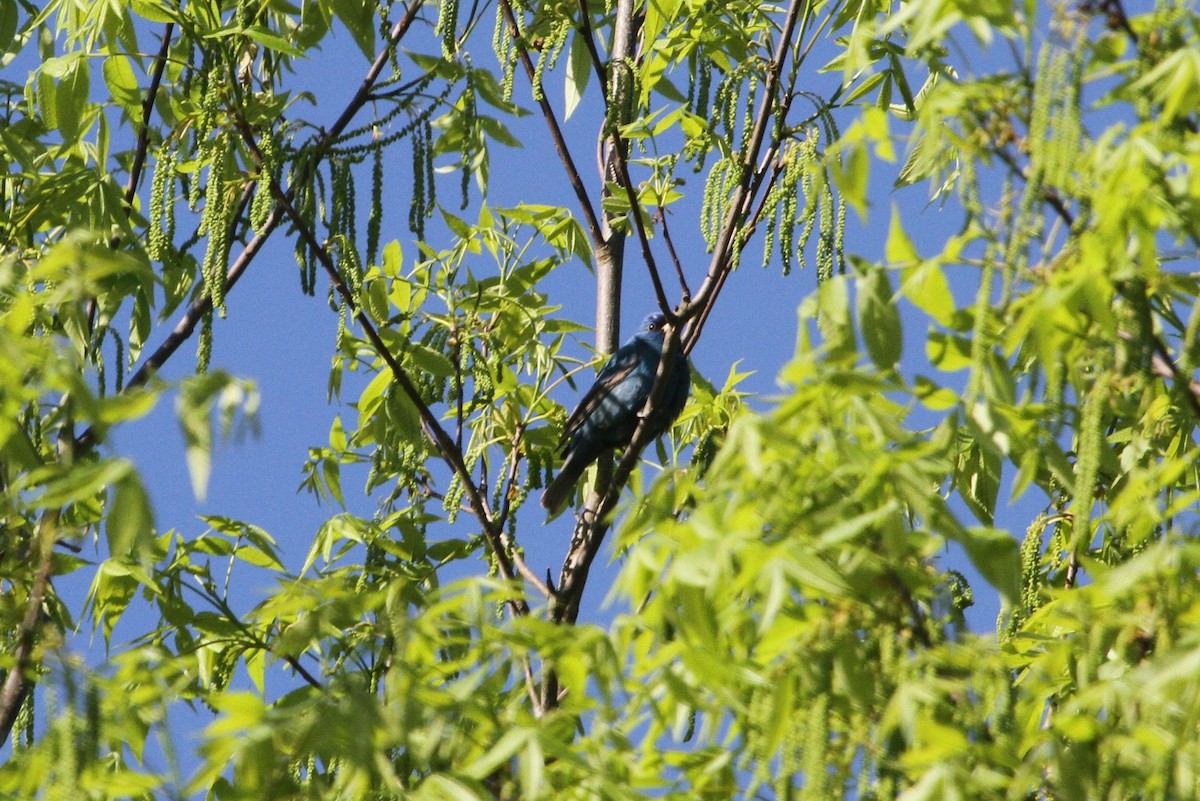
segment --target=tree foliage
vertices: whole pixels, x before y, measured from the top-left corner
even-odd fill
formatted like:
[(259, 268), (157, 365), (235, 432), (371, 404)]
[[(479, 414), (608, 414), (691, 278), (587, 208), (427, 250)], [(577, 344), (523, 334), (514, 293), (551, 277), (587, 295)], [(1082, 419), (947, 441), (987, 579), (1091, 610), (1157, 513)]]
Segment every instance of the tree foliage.
[[(977, 2), (523, 2), (136, 0), (132, 3), (0, 0), (4, 122), (0, 129), (0, 583), (0, 729), (11, 743), (0, 792), (20, 798), (964, 798), (1196, 798), (1200, 779), (1196, 425), (1200, 417), (1195, 256), (1200, 239), (1198, 15), (1170, 1), (1130, 17), (1120, 0), (1054, 5)], [(729, 281), (752, 281), (746, 255), (782, 272), (813, 265), (795, 353), (779, 376), (786, 392), (771, 411), (748, 409), (735, 369), (720, 387), (694, 370), (692, 400), (656, 456), (666, 466), (650, 481), (646, 428), (585, 481), (559, 576), (539, 576), (520, 547), (543, 525), (533, 495), (554, 468), (564, 412), (555, 389), (589, 367), (571, 355), (580, 331), (550, 287), (560, 270), (592, 270), (597, 353), (615, 348), (625, 265), (642, 262), (671, 328), (666, 354), (703, 348), (705, 325)], [(333, 509), (300, 565), (260, 526), (218, 515), (168, 528), (133, 464), (110, 446), (109, 434), (173, 394), (196, 496), (206, 492), (214, 440), (254, 421), (254, 384), (209, 367), (238, 280), (280, 240), (294, 252), (299, 285), (339, 318), (328, 387), (342, 410), (304, 468), (303, 488)], [(491, 165), (521, 144), (562, 173), (496, 203)], [(346, 35), (363, 57), (336, 110), (304, 85), (304, 67), (335, 49), (345, 71)], [(611, 623), (595, 623), (580, 602), (605, 539), (622, 555)], [(1003, 598), (995, 631), (970, 630), (964, 613), (982, 593)], [(366, 465), (370, 516), (348, 511), (350, 465)], [(156, 373), (194, 340), (194, 376), (172, 384)], [(241, 575), (267, 576), (273, 589), (249, 604), (231, 586)], [(87, 666), (76, 631), (95, 632), (105, 644), (102, 666)], [(385, 210), (405, 219), (412, 237), (385, 236)], [(943, 238), (923, 230), (934, 213), (956, 226)], [(57, 594), (65, 585), (89, 587), (80, 607)], [(581, 167), (599, 143), (597, 173)], [(179, 736), (185, 714), (199, 740)]]

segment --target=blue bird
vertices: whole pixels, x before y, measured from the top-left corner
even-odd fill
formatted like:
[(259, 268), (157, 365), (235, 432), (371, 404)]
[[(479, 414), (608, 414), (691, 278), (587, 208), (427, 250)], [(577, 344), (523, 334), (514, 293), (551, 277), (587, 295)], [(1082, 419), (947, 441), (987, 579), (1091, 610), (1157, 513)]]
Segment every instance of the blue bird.
[[(558, 474), (545, 490), (540, 503), (553, 515), (560, 511), (586, 468), (607, 450), (623, 447), (629, 443), (638, 424), (639, 416), (651, 393), (664, 342), (666, 318), (662, 313), (653, 313), (644, 320), (641, 329), (612, 355), (599, 374), (595, 383), (582, 399), (566, 423), (562, 439), (565, 461)], [(659, 412), (653, 421), (653, 437), (661, 435), (682, 411), (690, 391), (690, 377), (686, 356), (679, 350), (669, 376)]]

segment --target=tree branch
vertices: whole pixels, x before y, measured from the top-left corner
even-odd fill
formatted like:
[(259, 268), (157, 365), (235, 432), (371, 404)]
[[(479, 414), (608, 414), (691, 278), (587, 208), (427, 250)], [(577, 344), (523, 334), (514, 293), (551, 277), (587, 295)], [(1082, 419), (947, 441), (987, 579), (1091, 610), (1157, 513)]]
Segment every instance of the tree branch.
[(124, 194), (126, 208), (132, 205), (144, 166), (149, 144), (149, 123), (153, 112), (157, 94), (168, 58), (175, 22), (168, 22), (165, 28), (160, 49), (155, 58), (155, 64), (147, 94), (143, 102), (141, 124), (133, 160)]
[(38, 631), (44, 618), (43, 605), (50, 580), (54, 544), (57, 538), (58, 510), (46, 510), (39, 522), (35, 538), (39, 561), (30, 590), (24, 615), (16, 633), (16, 647), (13, 664), (0, 687), (0, 743), (6, 742), (21, 708), (33, 684), (26, 675), (31, 666)]
[(679, 258), (671, 237), (669, 230), (668, 217), (666, 208), (660, 206), (658, 210), (658, 218), (661, 223), (662, 233), (680, 285), (681, 299), (684, 304), (691, 300), (691, 293)]
[[(125, 214), (128, 218), (144, 166), (149, 145), (149, 124), (158, 91), (169, 53), (174, 23), (166, 24), (160, 49), (156, 56), (150, 84), (143, 102), (141, 124), (127, 183), (123, 195)], [(88, 298), (86, 306), (87, 329), (89, 344), (94, 331), (95, 317), (97, 309), (96, 298)], [(109, 240), (109, 248), (115, 250), (120, 244), (121, 238), (118, 234)]]

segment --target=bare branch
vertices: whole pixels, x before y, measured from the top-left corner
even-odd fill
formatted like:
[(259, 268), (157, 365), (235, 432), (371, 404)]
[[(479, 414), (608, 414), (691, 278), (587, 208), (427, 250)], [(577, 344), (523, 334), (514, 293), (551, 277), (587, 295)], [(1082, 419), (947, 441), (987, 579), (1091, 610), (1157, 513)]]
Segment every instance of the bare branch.
[(661, 223), (662, 233), (680, 285), (681, 297), (682, 302), (686, 304), (691, 298), (690, 290), (679, 258), (670, 234), (667, 211), (664, 207), (660, 206), (658, 210), (658, 219)]
[(649, 241), (649, 237), (642, 220), (641, 207), (632, 183), (625, 151), (625, 141), (615, 132), (610, 136), (613, 158), (620, 182), (624, 188), (643, 257), (651, 278), (660, 310), (673, 322), (674, 318), (674, 310), (666, 296)]

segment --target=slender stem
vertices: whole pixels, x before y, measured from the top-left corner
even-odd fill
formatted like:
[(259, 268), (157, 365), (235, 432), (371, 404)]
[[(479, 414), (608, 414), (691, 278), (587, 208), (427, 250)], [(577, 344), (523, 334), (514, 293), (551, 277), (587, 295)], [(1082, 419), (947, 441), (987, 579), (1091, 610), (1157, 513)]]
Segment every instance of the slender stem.
[(658, 210), (658, 218), (661, 223), (661, 230), (680, 285), (681, 299), (685, 304), (691, 300), (691, 294), (684, 272), (670, 233), (667, 212), (665, 208), (660, 206)]
[(642, 254), (651, 278), (660, 310), (673, 322), (674, 318), (673, 306), (667, 299), (649, 241), (649, 237), (643, 222), (641, 205), (633, 186), (625, 151), (625, 142), (615, 131), (611, 136), (613, 160), (617, 170), (617, 174), (626, 194)]
[[(174, 26), (172, 21), (165, 28), (159, 52), (156, 56), (150, 84), (142, 105), (142, 117), (133, 159), (123, 197), (126, 216), (131, 208), (144, 167), (149, 143), (149, 122), (152, 115), (157, 94), (168, 57)], [(89, 343), (94, 329), (95, 317), (98, 306), (95, 298), (89, 298), (86, 305), (86, 314)], [(120, 245), (121, 239), (119, 235), (111, 238), (109, 242), (110, 248), (115, 250)]]
[(134, 157), (124, 195), (124, 200), (127, 207), (131, 205), (136, 194), (141, 174), (144, 168), (149, 143), (150, 121), (153, 112), (157, 94), (168, 58), (175, 23), (171, 22), (166, 25), (146, 96), (143, 102), (141, 123)]

